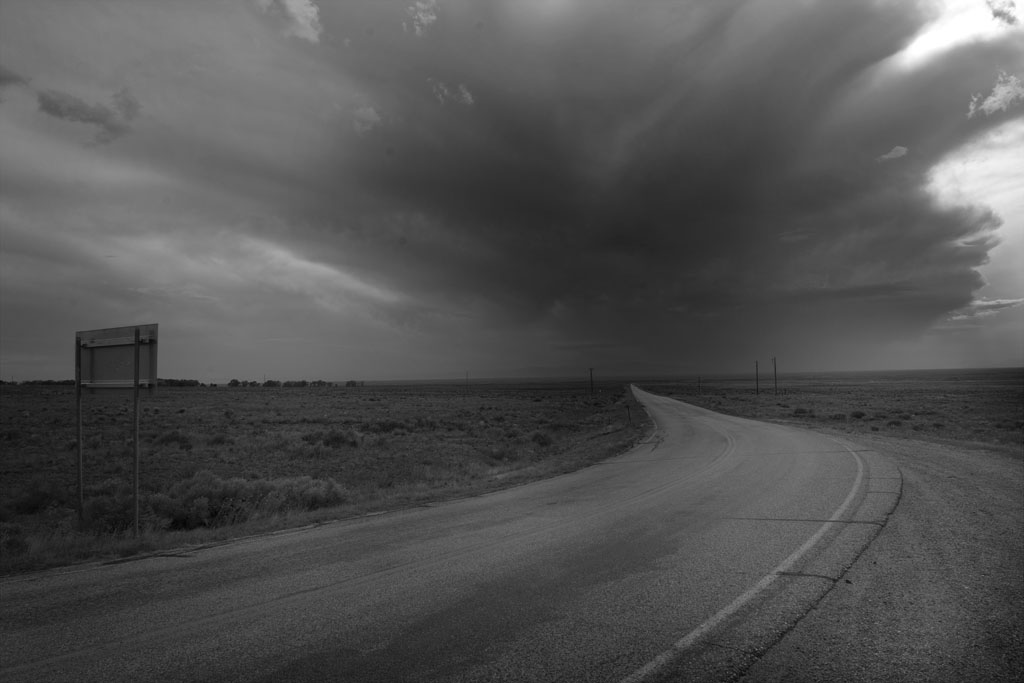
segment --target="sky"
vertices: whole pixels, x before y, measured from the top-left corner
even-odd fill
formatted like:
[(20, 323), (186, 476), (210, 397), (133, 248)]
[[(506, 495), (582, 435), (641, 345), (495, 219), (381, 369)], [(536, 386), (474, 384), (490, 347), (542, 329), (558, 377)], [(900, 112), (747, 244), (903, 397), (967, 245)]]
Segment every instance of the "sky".
[(0, 378), (18, 380), (72, 378), (76, 330), (159, 323), (159, 375), (217, 382), (233, 378), (359, 380), (550, 376), (683, 375), (746, 371), (777, 356), (780, 371), (1024, 366), (1024, 7), (1019, 0), (394, 0), (0, 0)]

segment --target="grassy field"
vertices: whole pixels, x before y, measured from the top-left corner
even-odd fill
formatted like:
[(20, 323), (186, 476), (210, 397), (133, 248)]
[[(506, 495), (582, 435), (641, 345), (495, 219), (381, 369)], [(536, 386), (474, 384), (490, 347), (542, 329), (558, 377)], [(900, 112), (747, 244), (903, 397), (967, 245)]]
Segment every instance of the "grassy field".
[(893, 437), (967, 444), (998, 445), (1020, 455), (1024, 425), (1024, 368), (988, 370), (924, 371), (787, 375), (779, 378), (779, 392), (775, 393), (771, 374), (761, 376), (759, 393), (752, 378), (702, 378), (698, 389), (697, 380), (644, 382), (640, 385), (647, 390), (727, 414), (852, 434), (875, 433)]
[(579, 384), (430, 385), (280, 388), (161, 388), (154, 396), (143, 396), (140, 426), (142, 535), (132, 538), (132, 443), (130, 394), (102, 393), (84, 396), (85, 506), (82, 523), (78, 518), (74, 387), (3, 385), (0, 398), (0, 571), (7, 572), (57, 565), (88, 558), (118, 556), (188, 544), (202, 544), (236, 536), (476, 494), (577, 469), (626, 450), (649, 429), (649, 420), (622, 384), (601, 384), (595, 393)]

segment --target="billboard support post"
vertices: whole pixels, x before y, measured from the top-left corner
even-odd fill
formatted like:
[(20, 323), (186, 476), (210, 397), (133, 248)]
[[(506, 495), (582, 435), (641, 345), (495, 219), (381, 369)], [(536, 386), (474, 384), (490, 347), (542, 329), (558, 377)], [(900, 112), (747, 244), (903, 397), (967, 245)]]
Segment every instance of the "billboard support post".
[(139, 536), (139, 498), (140, 476), (140, 445), (139, 441), (140, 433), (140, 352), (140, 330), (137, 326), (134, 331), (134, 382), (133, 393), (134, 413), (133, 436), (134, 463), (133, 468), (133, 504), (134, 536)]
[(81, 337), (76, 335), (75, 362), (76, 423), (77, 439), (77, 508), (79, 525), (81, 526), (84, 520), (84, 452), (82, 418), (82, 398), (81, 375), (82, 342)]

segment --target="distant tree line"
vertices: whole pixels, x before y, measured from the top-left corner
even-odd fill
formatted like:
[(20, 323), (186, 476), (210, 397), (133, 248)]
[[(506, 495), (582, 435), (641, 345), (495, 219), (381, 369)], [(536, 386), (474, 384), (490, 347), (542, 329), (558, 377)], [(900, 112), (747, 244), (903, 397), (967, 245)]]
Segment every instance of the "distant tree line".
[[(322, 387), (331, 387), (336, 386), (335, 382), (320, 380), (309, 381), (305, 380), (295, 380), (281, 381), (272, 379), (261, 382), (253, 380), (245, 380), (231, 379), (227, 386), (234, 388), (236, 387), (291, 388)], [(350, 380), (344, 384), (348, 387), (357, 386), (363, 386), (365, 382)]]
[(75, 386), (75, 379), (67, 379), (65, 380), (25, 380), (20, 382), (14, 381), (6, 381), (0, 380), (0, 384), (19, 385), (28, 385), (51, 386), (66, 385)]
[(172, 379), (158, 378), (157, 383), (157, 387), (191, 387), (204, 386), (198, 380), (190, 379)]
[[(231, 379), (226, 386), (233, 387), (293, 388), (341, 386), (334, 382), (319, 380), (310, 381), (304, 380), (290, 380), (286, 381), (272, 380), (259, 381)], [(216, 383), (207, 384), (193, 379), (158, 378), (157, 383), (158, 387), (218, 387)], [(71, 379), (64, 380), (26, 380), (19, 382), (11, 380), (0, 380), (0, 385), (9, 385), (13, 386), (22, 385), (56, 386), (60, 385), (75, 386), (75, 380)], [(347, 387), (358, 387), (365, 386), (365, 381), (348, 380), (343, 385)]]
[[(157, 386), (162, 387), (191, 387), (208, 386), (197, 380), (191, 379), (157, 378)], [(75, 386), (75, 379), (66, 379), (64, 380), (25, 380), (19, 383), (22, 385), (55, 386)], [(10, 381), (6, 382), (0, 380), (0, 383), (5, 384), (18, 385), (19, 382)]]

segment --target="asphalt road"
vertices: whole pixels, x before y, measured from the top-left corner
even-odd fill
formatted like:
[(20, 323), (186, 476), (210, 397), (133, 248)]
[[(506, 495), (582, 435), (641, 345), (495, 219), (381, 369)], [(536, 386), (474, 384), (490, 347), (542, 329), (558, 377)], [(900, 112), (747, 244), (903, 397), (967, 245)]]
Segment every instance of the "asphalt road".
[(576, 473), (479, 497), (116, 564), (95, 564), (10, 578), (0, 582), (0, 680), (13, 681), (323, 681), (594, 681), (723, 680), (748, 670), (832, 589), (880, 530), (899, 498), (901, 475), (886, 457), (837, 439), (802, 430), (725, 416), (636, 390), (660, 429), (632, 451)]
[(862, 683), (1024, 682), (1024, 453), (1022, 448), (975, 447), (865, 436), (857, 440), (886, 452), (902, 471), (903, 491), (896, 514), (831, 592), (747, 672), (743, 682), (828, 683), (852, 681)]

